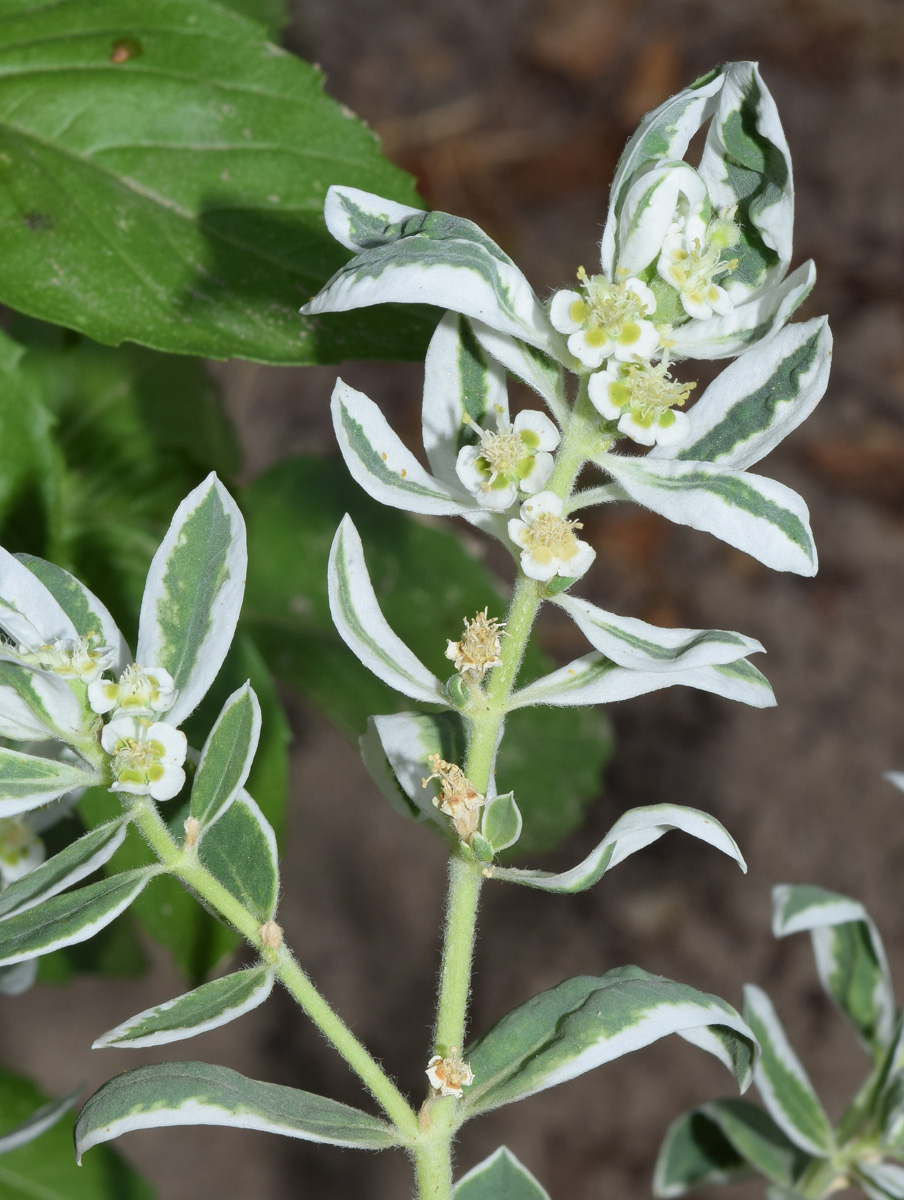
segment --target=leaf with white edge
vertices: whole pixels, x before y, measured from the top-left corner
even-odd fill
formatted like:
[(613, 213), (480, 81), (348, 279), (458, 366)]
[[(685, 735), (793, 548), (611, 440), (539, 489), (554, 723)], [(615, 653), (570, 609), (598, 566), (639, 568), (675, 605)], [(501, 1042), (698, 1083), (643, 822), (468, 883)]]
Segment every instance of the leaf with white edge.
[(52, 1100), (34, 1112), (32, 1116), (12, 1130), (0, 1137), (0, 1155), (8, 1153), (38, 1138), (55, 1125), (65, 1113), (71, 1109), (82, 1088), (78, 1088), (60, 1099)]
[(771, 707), (776, 702), (770, 685), (763, 675), (745, 659), (713, 666), (684, 668), (669, 670), (639, 670), (619, 666), (597, 651), (572, 662), (514, 693), (509, 703), (510, 710), (537, 704), (560, 706), (577, 706), (611, 703), (677, 685), (689, 686), (757, 707)]
[(870, 1162), (858, 1159), (854, 1173), (855, 1180), (871, 1200), (904, 1200), (904, 1165), (888, 1162)]
[(808, 885), (780, 885), (773, 889), (773, 933), (777, 938), (804, 931), (810, 931), (817, 970), (823, 989), (852, 1024), (864, 1046), (875, 1053), (890, 1044), (894, 1029), (895, 1000), (887, 959), (881, 937), (863, 905), (846, 896)]
[(328, 573), (328, 585), (330, 610), (338, 633), (361, 662), (381, 680), (404, 695), (428, 703), (448, 705), (439, 679), (428, 670), (390, 627), (381, 611), (366, 567), (361, 540), (350, 518), (346, 515), (339, 526), (331, 548)]
[(469, 321), (459, 314), (449, 312), (439, 323), (430, 343), (425, 361), (422, 418), (424, 448), (431, 468), (438, 479), (452, 488), (454, 494), (462, 495), (462, 486), (455, 469), (458, 451), (476, 441), (477, 433), (468, 425), (471, 420), (479, 427), (494, 429), (498, 423), (507, 424), (509, 413), (504, 366), (485, 354)]
[(764, 647), (755, 639), (728, 631), (661, 628), (635, 618), (625, 618), (605, 611), (587, 601), (568, 594), (560, 594), (552, 600), (569, 614), (594, 647), (618, 666), (641, 670), (671, 670), (732, 663), (742, 656), (763, 651)]
[(11, 996), (21, 995), (28, 991), (35, 983), (37, 976), (38, 964), (37, 960), (29, 960), (9, 966), (0, 968), (0, 995)]
[(205, 744), (192, 786), (189, 814), (199, 821), (203, 831), (223, 814), (246, 782), (259, 741), (261, 728), (260, 706), (250, 683), (246, 683), (228, 698)]
[(750, 1082), (758, 1053), (754, 1037), (737, 1012), (720, 998), (646, 972), (636, 967), (623, 967), (597, 977), (579, 976), (541, 993), (502, 1018), (463, 1055), (476, 1077), (460, 1104), (463, 1119), (563, 1083), (605, 1063), (675, 1033), (719, 1058), (735, 1075), (743, 1091)]
[(0, 547), (0, 628), (14, 641), (33, 649), (58, 640), (74, 639), (77, 635), (76, 628), (59, 603), (44, 584), (14, 556)]
[(704, 812), (693, 808), (666, 804), (660, 804), (628, 810), (611, 828), (602, 840), (581, 863), (567, 871), (558, 873), (513, 868), (491, 867), (486, 872), (488, 877), (558, 893), (574, 893), (585, 890), (600, 880), (606, 872), (632, 854), (651, 844), (671, 830), (680, 830), (713, 846), (733, 859), (746, 872), (746, 863), (735, 841), (720, 822)]
[(189, 1125), (215, 1125), (266, 1132), (338, 1146), (379, 1150), (398, 1144), (398, 1135), (390, 1124), (344, 1104), (289, 1087), (252, 1080), (226, 1068), (196, 1061), (147, 1066), (123, 1073), (102, 1086), (84, 1105), (75, 1125), (76, 1152), (79, 1160), (90, 1148), (134, 1130)]
[(904, 772), (885, 772), (883, 777), (890, 782), (900, 790), (904, 792)]
[(564, 424), (570, 416), (570, 405), (566, 391), (565, 373), (560, 362), (536, 347), (510, 335), (498, 332), (481, 322), (473, 321), (471, 327), (480, 345), (511, 374), (533, 390), (544, 400), (559, 423)]
[(706, 201), (706, 186), (694, 169), (682, 161), (664, 160), (639, 171), (627, 189), (618, 223), (618, 269), (632, 276), (639, 276), (659, 258), (665, 238), (674, 224), (678, 209), (696, 215), (703, 211)]
[(480, 831), (495, 853), (499, 853), (515, 844), (520, 837), (522, 829), (522, 816), (511, 792), (491, 798), (484, 807)]
[(65, 679), (50, 671), (38, 669), (16, 661), (14, 657), (4, 658), (0, 649), (0, 735), (19, 741), (44, 741), (56, 738), (64, 740), (85, 735), (84, 722), (85, 716), (76, 694)]
[(708, 463), (635, 459), (605, 453), (595, 460), (617, 481), (632, 500), (676, 523), (710, 533), (773, 568), (812, 577), (817, 571), (817, 554), (809, 524), (809, 514), (805, 501), (788, 487), (769, 478)]
[(262, 1004), (269, 997), (274, 981), (273, 972), (263, 966), (237, 972), (209, 982), (190, 992), (155, 1007), (146, 1010), (97, 1038), (91, 1048), (155, 1046), (189, 1038), (233, 1021)]
[(129, 823), (129, 817), (120, 817), (88, 832), (20, 879), (12, 883), (0, 893), (0, 919), (5, 919), (32, 908), (86, 878), (110, 860), (125, 838)]
[(405, 712), (371, 717), (368, 722), (368, 733), (361, 743), (364, 761), (375, 780), (380, 780), (375, 770), (381, 758), (389, 765), (394, 793), (384, 792), (396, 810), (419, 821), (430, 820), (446, 831), (448, 823), (432, 802), (438, 791), (435, 784), (424, 787), (423, 781), (432, 773), (429, 757), (435, 754), (447, 762), (462, 763), (466, 755), (467, 737), (462, 717), (456, 712), (433, 714)]
[(15, 963), (46, 954), (56, 949), (86, 941), (108, 925), (129, 906), (159, 869), (152, 867), (125, 872), (76, 890), (55, 896), (0, 923), (0, 964)]
[(137, 661), (143, 665), (164, 667), (171, 675), (179, 694), (166, 719), (179, 726), (203, 698), (220, 668), (232, 642), (244, 592), (247, 558), (244, 522), (239, 509), (213, 472), (182, 501), (152, 562), (147, 579), (140, 614)]
[(474, 507), (461, 486), (448, 485), (429, 475), (396, 435), (377, 405), (364, 394), (338, 380), (334, 387), (331, 404), (334, 429), (341, 453), (351, 475), (366, 492), (381, 503), (408, 511), (434, 515), (463, 515)]
[(817, 318), (785, 327), (724, 369), (689, 411), (690, 433), (679, 446), (655, 446), (648, 456), (652, 459), (673, 459), (711, 462), (736, 469), (745, 469), (769, 453), (812, 412), (826, 390), (831, 362), (832, 336), (825, 318)]
[[(883, 1143), (900, 1150), (904, 1141), (904, 1078), (898, 1073), (892, 1075), (881, 1096), (878, 1113)], [(891, 1065), (891, 1071), (900, 1070), (900, 1054), (894, 1056), (899, 1060)]]
[(88, 769), (54, 759), (35, 756), (0, 747), (0, 818), (15, 816), (41, 806), (75, 789), (89, 787), (98, 782), (98, 776)]
[(16, 556), (45, 586), (58, 602), (73, 624), (79, 637), (96, 639), (98, 643), (113, 648), (115, 656), (109, 670), (119, 672), (130, 662), (130, 652), (123, 636), (108, 610), (94, 594), (74, 576), (54, 563), (28, 554), (21, 553)]
[(508, 1148), (503, 1146), (482, 1162), (478, 1164), (457, 1182), (454, 1191), (454, 1200), (550, 1200), (549, 1194)]
[(654, 1174), (653, 1193), (661, 1200), (667, 1200), (702, 1186), (727, 1183), (750, 1176), (751, 1168), (779, 1186), (791, 1187), (810, 1160), (783, 1132), (766, 1112), (754, 1104), (739, 1099), (726, 1099), (702, 1105), (679, 1117), (668, 1130), (659, 1152)]
[(770, 999), (760, 988), (747, 984), (744, 990), (743, 1016), (759, 1041), (761, 1052), (755, 1082), (765, 1105), (773, 1119), (791, 1140), (814, 1157), (829, 1157), (834, 1150), (835, 1141), (832, 1127), (804, 1069), (790, 1045)]
[(206, 830), (200, 840), (198, 852), (201, 863), (263, 924), (272, 919), (276, 911), (279, 890), (278, 849), (274, 832), (255, 801), (242, 789), (216, 822)]
[(346, 245), (358, 249), (357, 256), (339, 270), (301, 311), (307, 316), (393, 302), (430, 304), (479, 320), (501, 332), (510, 334), (560, 358), (565, 355), (564, 340), (557, 334), (525, 277), (506, 254), (472, 222), (449, 214), (408, 209), (354, 188), (331, 186), (323, 211), (329, 228)]

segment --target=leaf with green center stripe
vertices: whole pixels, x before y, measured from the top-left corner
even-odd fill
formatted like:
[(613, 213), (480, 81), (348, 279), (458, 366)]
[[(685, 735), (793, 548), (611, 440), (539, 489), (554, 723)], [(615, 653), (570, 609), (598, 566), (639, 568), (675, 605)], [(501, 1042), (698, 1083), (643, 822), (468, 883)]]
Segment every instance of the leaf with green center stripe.
[(507, 334), (501, 333), (478, 321), (470, 322), (474, 334), (481, 347), (513, 376), (537, 393), (546, 403), (560, 424), (564, 424), (570, 416), (570, 405), (566, 391), (565, 376), (562, 365), (554, 358), (532, 345)]
[(57, 895), (0, 923), (0, 965), (20, 962), (49, 953), (53, 950), (85, 941), (104, 928), (129, 906), (157, 872), (158, 868), (145, 868), (123, 873), (62, 895)]
[(490, 877), (505, 882), (517, 883), (547, 891), (566, 893), (574, 893), (585, 890), (600, 880), (606, 872), (629, 856), (654, 842), (671, 830), (677, 829), (708, 843), (734, 859), (745, 873), (746, 864), (735, 841), (716, 819), (697, 809), (666, 804), (660, 804), (633, 809), (623, 815), (588, 856), (574, 868), (561, 873), (498, 867), (489, 867), (485, 873)]
[(441, 682), (428, 670), (389, 626), (380, 610), (366, 566), (360, 536), (347, 515), (340, 524), (331, 549), (328, 580), (330, 609), (337, 631), (359, 660), (381, 680), (404, 695), (429, 703), (450, 704), (443, 694)]
[(888, 1162), (871, 1162), (867, 1160), (859, 1160), (853, 1173), (856, 1182), (871, 1200), (904, 1200), (904, 1165)]
[(85, 736), (84, 724), (85, 715), (76, 695), (65, 679), (51, 672), (30, 667), (17, 661), (10, 655), (9, 659), (0, 658), (0, 735), (16, 741), (30, 741), (41, 742), (57, 738), (66, 740)]
[(748, 1177), (755, 1171), (777, 1185), (791, 1188), (812, 1160), (797, 1147), (762, 1109), (743, 1100), (728, 1099), (703, 1104), (677, 1119), (668, 1130), (657, 1157), (653, 1185), (654, 1195), (662, 1200), (668, 1200), (707, 1185), (728, 1183)]
[(578, 659), (514, 693), (509, 703), (511, 710), (533, 705), (576, 706), (610, 703), (678, 685), (689, 686), (757, 707), (769, 707), (775, 704), (772, 689), (763, 675), (746, 660), (712, 666), (662, 670), (643, 670), (618, 666), (598, 651)]
[(631, 459), (605, 453), (595, 460), (615, 479), (631, 499), (674, 522), (710, 533), (776, 570), (791, 571), (808, 577), (816, 574), (817, 555), (809, 525), (809, 513), (803, 500), (794, 491), (774, 480), (708, 463)]
[(763, 991), (752, 985), (745, 985), (743, 1015), (760, 1044), (761, 1052), (755, 1082), (766, 1107), (773, 1119), (793, 1142), (813, 1157), (829, 1157), (836, 1147), (832, 1127), (806, 1073), (790, 1045), (769, 998)]
[(0, 747), (0, 818), (15, 816), (41, 806), (75, 789), (89, 787), (98, 782), (98, 776), (88, 769), (53, 759), (35, 756)]
[(190, 804), (190, 815), (200, 822), (203, 832), (225, 812), (247, 780), (260, 737), (261, 725), (260, 707), (250, 683), (246, 683), (227, 700), (205, 744), (193, 783)]
[(576, 1077), (603, 1064), (674, 1033), (716, 1056), (734, 1073), (742, 1089), (750, 1083), (758, 1051), (752, 1033), (735, 1010), (719, 998), (632, 967), (612, 970), (599, 977), (579, 976), (541, 993), (504, 1017), (463, 1054), (476, 1078), (459, 1105), (462, 1119), (523, 1098)]
[(199, 844), (199, 860), (262, 924), (272, 919), (276, 911), (279, 887), (277, 843), (273, 829), (253, 799), (242, 789), (216, 822), (206, 830)]
[(53, 563), (28, 554), (17, 554), (17, 558), (39, 579), (58, 602), (73, 624), (79, 636), (86, 638), (95, 638), (97, 642), (113, 649), (116, 654), (108, 670), (119, 672), (126, 666), (130, 658), (129, 650), (121, 633), (108, 610), (88, 588), (67, 571)]
[(454, 1200), (550, 1200), (549, 1195), (523, 1164), (506, 1147), (502, 1147), (473, 1168), (455, 1184)]
[(179, 726), (204, 696), (223, 663), (233, 637), (242, 602), (247, 564), (244, 522), (236, 504), (213, 473), (181, 502), (150, 567), (141, 607), (137, 659), (143, 665), (164, 667), (172, 676), (179, 693), (166, 721)]
[(680, 210), (695, 214), (705, 211), (707, 203), (706, 186), (695, 170), (682, 161), (666, 160), (639, 173), (627, 190), (618, 222), (618, 256), (619, 270), (636, 277), (655, 264), (662, 250), (663, 242), (674, 226), (676, 212)]
[(0, 627), (12, 640), (34, 650), (44, 644), (78, 637), (76, 628), (59, 603), (43, 583), (14, 556), (0, 547)]
[(755, 639), (727, 631), (660, 628), (635, 618), (621, 617), (603, 610), (585, 600), (566, 594), (559, 594), (552, 601), (568, 613), (595, 648), (619, 666), (632, 669), (669, 671), (704, 666), (730, 664), (740, 656), (763, 651), (763, 645)]
[(808, 885), (779, 885), (773, 891), (773, 933), (777, 938), (804, 931), (810, 931), (817, 970), (823, 989), (852, 1024), (865, 1048), (877, 1054), (890, 1044), (894, 1029), (895, 1001), (885, 950), (877, 929), (862, 904), (846, 896)]
[(79, 1160), (90, 1148), (134, 1130), (185, 1125), (213, 1125), (256, 1130), (338, 1146), (378, 1150), (399, 1144), (394, 1127), (361, 1111), (329, 1099), (284, 1086), (255, 1081), (226, 1068), (195, 1061), (145, 1066), (119, 1075), (99, 1089), (84, 1105), (76, 1123), (75, 1142)]
[(405, 712), (371, 717), (368, 721), (368, 730), (359, 743), (365, 765), (385, 796), (399, 813), (419, 821), (427, 820), (437, 825), (442, 832), (449, 833), (449, 823), (432, 802), (438, 791), (435, 786), (424, 786), (424, 779), (431, 775), (430, 756), (436, 755), (448, 762), (464, 763), (467, 746), (467, 737), (463, 719), (455, 712), (432, 714)]
[(497, 424), (508, 425), (509, 411), (504, 368), (484, 352), (469, 321), (457, 313), (447, 313), (440, 322), (432, 338), (425, 362), (422, 414), (423, 440), (428, 461), (436, 479), (449, 486), (462, 499), (464, 495), (455, 467), (459, 451), (476, 440), (478, 434), (468, 425), (472, 421), (479, 427), (496, 428)]
[(352, 188), (333, 186), (327, 194), (324, 215), (331, 233), (344, 245), (359, 252), (332, 277), (320, 293), (301, 309), (307, 316), (394, 302), (428, 303), (482, 321), (490, 327), (524, 341), (563, 361), (571, 361), (562, 338), (554, 329), (528, 282), (506, 254), (472, 222), (441, 212), (430, 213), (389, 202), (381, 197)]
[(32, 908), (86, 878), (110, 860), (125, 838), (129, 823), (128, 818), (123, 817), (100, 826), (87, 833), (20, 879), (12, 883), (0, 893), (0, 920)]
[(158, 1006), (148, 1009), (104, 1034), (93, 1042), (93, 1048), (155, 1046), (185, 1039), (229, 1023), (264, 1003), (273, 988), (274, 974), (264, 966), (241, 971), (207, 983), (192, 991)]
[(723, 370), (689, 411), (690, 433), (679, 446), (655, 446), (648, 457), (655, 460), (672, 459), (710, 462), (735, 469), (743, 469), (762, 459), (810, 414), (825, 392), (831, 360), (832, 338), (824, 317), (788, 326)]

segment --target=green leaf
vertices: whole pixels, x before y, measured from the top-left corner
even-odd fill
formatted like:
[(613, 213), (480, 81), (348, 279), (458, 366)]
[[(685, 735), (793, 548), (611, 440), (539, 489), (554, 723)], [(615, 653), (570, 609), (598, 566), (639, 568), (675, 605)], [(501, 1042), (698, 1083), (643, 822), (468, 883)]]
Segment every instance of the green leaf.
[(51, 898), (39, 905), (8, 918), (0, 924), (0, 965), (17, 962), (43, 955), (61, 947), (87, 940), (111, 922), (128, 907), (152, 877), (154, 867), (115, 876)]
[(199, 846), (199, 860), (230, 892), (264, 924), (275, 916), (279, 888), (277, 844), (273, 830), (257, 805), (243, 789), (214, 825), (207, 830)]
[(87, 877), (106, 863), (123, 843), (128, 827), (128, 818), (119, 818), (90, 831), (47, 860), (35, 869), (0, 892), (0, 918), (6, 918), (29, 909)]
[(201, 823), (202, 831), (208, 827), (225, 811), (247, 779), (260, 735), (261, 721), (260, 707), (251, 685), (247, 683), (228, 699), (206, 742), (194, 780), (191, 793), (190, 814)]
[(27, 1119), (8, 1132), (0, 1135), (0, 1156), (7, 1153), (33, 1141), (55, 1125), (73, 1105), (79, 1093), (80, 1088), (62, 1099), (50, 1101), (38, 1109)]
[(43, 516), (45, 524), (56, 515), (59, 503), (57, 476), (59, 452), (54, 443), (54, 419), (46, 406), (40, 385), (20, 368), (24, 349), (4, 332), (0, 338), (0, 387), (3, 401), (0, 405), (0, 523), (13, 519), (18, 513)]
[(127, 665), (129, 651), (122, 635), (111, 615), (101, 601), (74, 576), (54, 563), (28, 554), (18, 554), (18, 559), (39, 579), (58, 602), (72, 622), (80, 637), (94, 639), (116, 651), (109, 670), (120, 671)]
[[(154, 1200), (155, 1192), (121, 1157), (105, 1146), (80, 1168), (75, 1161), (72, 1145), (73, 1118), (61, 1120), (38, 1139), (0, 1157), (0, 1192), (5, 1200)], [(3, 1131), (26, 1120), (46, 1099), (29, 1080), (0, 1068), (0, 1111), (3, 1115)]]
[(750, 1082), (757, 1051), (751, 1032), (734, 1009), (719, 998), (645, 972), (635, 966), (612, 970), (599, 977), (579, 976), (541, 993), (505, 1016), (463, 1054), (476, 1078), (460, 1105), (462, 1120), (566, 1081), (674, 1032), (718, 1057), (733, 1071), (743, 1089)]
[(455, 1200), (550, 1200), (549, 1195), (519, 1160), (506, 1147), (502, 1147), (493, 1154), (473, 1168), (456, 1183), (454, 1194)]
[(384, 1149), (397, 1143), (395, 1132), (387, 1123), (344, 1104), (292, 1088), (251, 1080), (227, 1068), (196, 1062), (150, 1065), (121, 1074), (100, 1088), (84, 1105), (76, 1123), (75, 1140), (79, 1161), (89, 1148), (133, 1130), (177, 1125), (210, 1124), (263, 1131), (327, 1144), (366, 1149)]
[(904, 1200), (904, 1166), (897, 1163), (885, 1162), (871, 1162), (862, 1160), (857, 1162), (853, 1178), (871, 1200)]
[(483, 811), (481, 826), (481, 833), (488, 842), (495, 853), (499, 853), (514, 845), (520, 837), (523, 824), (521, 814), (511, 792), (489, 799)]
[(229, 1023), (262, 1004), (269, 996), (275, 979), (272, 973), (263, 966), (235, 973), (202, 985), (193, 991), (142, 1012), (99, 1037), (93, 1044), (93, 1048), (154, 1046), (185, 1039)]
[(277, 41), (280, 33), (289, 23), (290, 17), (285, 0), (216, 0), (223, 6), (263, 24), (272, 40)]
[(87, 770), (53, 759), (39, 757), (0, 747), (0, 818), (14, 816), (41, 806), (74, 789), (88, 787), (96, 782), (96, 776)]
[[(242, 357), (280, 363), (325, 362), (351, 357), (422, 356), (428, 327), (419, 315), (386, 312), (368, 320), (304, 321), (297, 308), (340, 266), (343, 256), (324, 230), (320, 211), (328, 188), (334, 181), (375, 187), (409, 201), (416, 199), (410, 179), (381, 158), (374, 135), (323, 93), (321, 72), (268, 42), (262, 26), (207, 0), (118, 0), (113, 21), (107, 0), (48, 5), (29, 0), (10, 0), (0, 29), (0, 228), (4, 268), (0, 300), (14, 308), (81, 331), (106, 344), (130, 340), (162, 350), (219, 358)], [(59, 113), (77, 113), (78, 120), (58, 120)], [(29, 103), (38, 86), (44, 103)]]

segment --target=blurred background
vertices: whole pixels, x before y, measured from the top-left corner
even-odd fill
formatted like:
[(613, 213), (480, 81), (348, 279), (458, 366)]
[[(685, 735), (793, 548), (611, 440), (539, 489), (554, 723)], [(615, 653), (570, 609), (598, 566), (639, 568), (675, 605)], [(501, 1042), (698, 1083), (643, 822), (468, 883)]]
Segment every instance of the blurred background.
[[(748, 860), (747, 877), (714, 852), (676, 834), (630, 860), (586, 895), (563, 899), (519, 889), (487, 888), (476, 965), (472, 1027), (477, 1032), (537, 991), (573, 975), (634, 963), (739, 1003), (745, 980), (768, 990), (831, 1116), (836, 1119), (868, 1063), (818, 988), (806, 938), (776, 944), (769, 933), (770, 890), (777, 882), (811, 882), (861, 898), (881, 927), (899, 989), (904, 993), (904, 799), (880, 775), (904, 764), (904, 133), (904, 3), (891, 0), (305, 0), (294, 3), (284, 44), (325, 69), (328, 90), (374, 127), (389, 158), (415, 175), (426, 203), (478, 221), (522, 267), (541, 297), (595, 262), (616, 156), (643, 113), (720, 61), (756, 58), (778, 104), (792, 153), (797, 189), (796, 261), (815, 258), (820, 278), (802, 316), (829, 313), (836, 340), (834, 376), (821, 407), (762, 468), (802, 493), (810, 507), (822, 565), (815, 581), (775, 574), (721, 543), (631, 507), (602, 511), (586, 520), (599, 559), (583, 593), (614, 611), (664, 624), (738, 629), (763, 641), (779, 707), (762, 713), (680, 688), (625, 703), (610, 711), (617, 741), (604, 792), (584, 828), (542, 865), (565, 866), (579, 860), (627, 807), (666, 800), (705, 808), (728, 826)], [(283, 922), (289, 939), (322, 990), (413, 1095), (423, 1090), (444, 883), (442, 847), (389, 811), (340, 735), (312, 710), (288, 696), (295, 735)], [(729, 1075), (697, 1050), (673, 1039), (466, 1127), (459, 1152), (462, 1171), (505, 1142), (559, 1200), (620, 1200), (648, 1194), (655, 1153), (669, 1122), (688, 1106), (732, 1091)], [(189, 1200), (200, 1189), (223, 1200), (310, 1197), (397, 1200), (411, 1193), (407, 1162), (226, 1130), (190, 1129), (131, 1135), (120, 1147), (155, 1183), (161, 1200)], [(117, 1070), (173, 1054), (90, 1052), (95, 1034), (182, 987), (162, 952), (154, 951), (155, 981), (77, 982), (63, 992), (43, 985), (6, 1012), (0, 1056), (59, 1094), (81, 1078), (95, 1087)], [(336, 372), (330, 368), (285, 369), (235, 362), (212, 365), (244, 444), (247, 479), (292, 452), (334, 454), (326, 404)], [(361, 1103), (355, 1080), (281, 994), (259, 1011), (198, 1041), (188, 1053), (252, 1075)], [(356, 363), (342, 375), (381, 403), (408, 444), (416, 444), (422, 373), (417, 366)], [(553, 622), (541, 630), (545, 649), (561, 660), (582, 652), (576, 628)]]

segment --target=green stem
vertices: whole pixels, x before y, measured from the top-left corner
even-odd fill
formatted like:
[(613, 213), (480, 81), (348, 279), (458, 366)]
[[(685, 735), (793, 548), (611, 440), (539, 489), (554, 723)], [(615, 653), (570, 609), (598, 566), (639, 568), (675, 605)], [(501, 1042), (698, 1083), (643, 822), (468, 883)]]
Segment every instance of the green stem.
[(200, 862), (194, 850), (184, 848), (176, 842), (152, 801), (142, 797), (132, 807), (132, 816), (138, 828), (165, 867), (221, 916), (256, 948), (306, 1014), (358, 1075), (403, 1136), (409, 1142), (418, 1136), (417, 1117), (402, 1094), (365, 1047), (358, 1040), (320, 994), (281, 940), (274, 946), (274, 929), (271, 923), (264, 925), (231, 894)]

